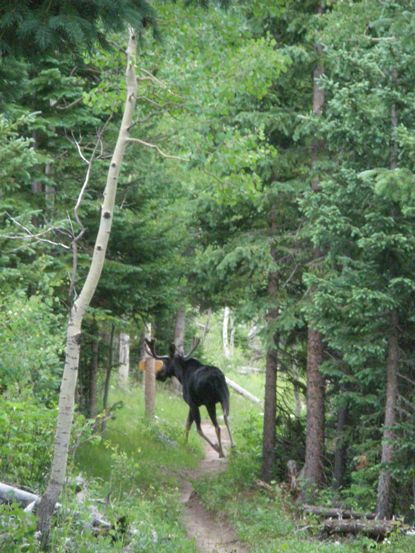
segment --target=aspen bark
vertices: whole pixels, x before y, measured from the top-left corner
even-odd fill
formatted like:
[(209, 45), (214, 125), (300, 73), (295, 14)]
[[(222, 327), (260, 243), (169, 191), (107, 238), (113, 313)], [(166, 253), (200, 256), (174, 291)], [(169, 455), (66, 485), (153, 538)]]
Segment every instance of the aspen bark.
[(113, 365), (113, 351), (115, 330), (115, 326), (116, 325), (112, 324), (111, 331), (109, 339), (109, 343), (107, 361), (106, 371), (104, 384), (103, 405), (104, 419), (102, 423), (102, 431), (106, 430), (106, 417), (108, 413), (108, 403), (110, 386), (111, 376)]
[(174, 343), (176, 347), (176, 351), (183, 356), (184, 352), (185, 328), (185, 316), (186, 312), (184, 307), (180, 307), (177, 312), (176, 317), (175, 330), (175, 334)]
[(99, 359), (99, 337), (98, 328), (95, 322), (93, 328), (94, 332), (93, 335), (93, 339), (91, 349), (92, 358), (91, 361), (90, 370), (89, 395), (89, 404), (88, 413), (90, 418), (95, 418), (97, 413), (97, 378)]
[[(150, 356), (145, 349), (145, 355), (144, 384), (144, 393), (145, 415), (148, 419), (153, 419), (155, 412), (155, 389), (156, 385), (155, 380), (155, 359)], [(152, 336), (151, 324), (148, 324), (146, 330), (146, 339), (151, 340)]]
[(121, 387), (126, 389), (128, 385), (129, 372), (130, 342), (130, 336), (126, 333), (120, 333), (119, 340), (119, 366), (118, 371), (119, 383)]
[(41, 533), (43, 547), (47, 544), (51, 518), (55, 505), (65, 483), (70, 438), (73, 419), (75, 390), (78, 372), (80, 347), (81, 327), (83, 318), (95, 292), (102, 272), (111, 229), (118, 179), (129, 133), (129, 129), (132, 124), (137, 92), (137, 82), (135, 72), (136, 44), (136, 33), (130, 28), (127, 52), (126, 89), (126, 100), (121, 124), (118, 137), (110, 164), (103, 196), (100, 223), (89, 271), (79, 296), (74, 303), (70, 311), (67, 330), (64, 370), (62, 380), (59, 399), (59, 407), (51, 472), (47, 488), (40, 502), (38, 509), (38, 526)]
[(225, 358), (229, 359), (231, 357), (231, 353), (229, 341), (229, 325), (231, 314), (229, 307), (225, 307), (223, 317), (222, 334), (223, 350)]

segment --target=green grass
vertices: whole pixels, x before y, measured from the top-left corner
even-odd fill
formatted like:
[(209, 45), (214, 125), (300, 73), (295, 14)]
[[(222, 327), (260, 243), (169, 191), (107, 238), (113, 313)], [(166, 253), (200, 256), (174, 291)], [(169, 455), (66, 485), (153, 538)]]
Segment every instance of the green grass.
[(161, 387), (157, 390), (156, 417), (152, 423), (145, 419), (144, 412), (142, 389), (138, 387), (128, 392), (114, 391), (111, 397), (111, 403), (122, 401), (124, 406), (115, 412), (115, 418), (109, 422), (101, 442), (93, 444), (87, 443), (78, 450), (76, 458), (78, 467), (88, 476), (101, 478), (109, 482), (114, 478), (113, 469), (113, 458), (118, 454), (127, 456), (129, 460), (137, 465), (137, 470), (134, 475), (134, 484), (140, 487), (157, 487), (174, 484), (181, 470), (195, 467), (202, 455), (200, 440), (195, 434), (191, 433), (188, 446), (184, 446), (184, 424), (187, 414), (187, 408), (182, 399)]
[[(189, 444), (185, 446), (183, 429), (188, 410), (182, 399), (161, 386), (157, 391), (156, 420), (150, 423), (144, 416), (143, 397), (142, 389), (138, 387), (129, 392), (113, 391), (110, 402), (123, 401), (123, 407), (115, 412), (115, 419), (110, 421), (102, 439), (82, 445), (77, 452), (75, 462), (76, 471), (81, 472), (88, 480), (90, 494), (97, 499), (109, 498), (108, 506), (99, 507), (103, 515), (112, 522), (116, 521), (122, 516), (126, 517), (131, 531), (127, 538), (113, 541), (109, 537), (93, 538), (74, 532), (75, 520), (65, 522), (55, 536), (54, 551), (93, 552), (121, 551), (131, 541), (133, 545), (131, 550), (149, 553), (195, 553), (195, 546), (187, 537), (181, 523), (182, 508), (179, 501), (179, 484), (184, 471), (195, 467), (202, 456), (202, 445), (196, 433), (191, 433)], [(73, 549), (59, 545), (68, 541), (65, 531), (73, 542)]]
[(259, 471), (261, 448), (258, 440), (260, 417), (250, 414), (240, 415), (239, 430), (245, 426), (242, 432), (235, 432), (239, 447), (231, 456), (227, 471), (221, 475), (198, 480), (195, 486), (206, 508), (226, 516), (236, 529), (239, 538), (249, 546), (251, 553), (361, 553), (375, 551), (383, 553), (415, 553), (415, 538), (396, 535), (391, 537), (383, 543), (379, 544), (368, 538), (345, 540), (322, 540), (319, 535), (318, 521), (314, 518), (300, 519), (293, 503), (281, 490), (279, 486), (274, 485), (275, 494), (269, 494), (261, 490), (255, 483)]

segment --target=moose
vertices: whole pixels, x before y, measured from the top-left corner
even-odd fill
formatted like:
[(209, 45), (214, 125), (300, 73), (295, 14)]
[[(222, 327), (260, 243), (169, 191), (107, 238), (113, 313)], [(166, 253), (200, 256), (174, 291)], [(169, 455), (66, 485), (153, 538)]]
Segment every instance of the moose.
[[(217, 367), (203, 364), (191, 356), (199, 344), (200, 340), (194, 340), (191, 351), (185, 355), (178, 352), (175, 345), (171, 343), (168, 356), (159, 356), (155, 350), (155, 340), (146, 340), (147, 353), (152, 357), (163, 362), (162, 368), (158, 371), (156, 376), (157, 380), (164, 381), (168, 378), (175, 376), (182, 383), (183, 398), (190, 408), (185, 427), (185, 440), (187, 444), (189, 432), (193, 422), (195, 422), (199, 435), (208, 442), (211, 447), (218, 453), (220, 458), (224, 457), (221, 439), (221, 430), (216, 418), (216, 404), (220, 403), (223, 411), (224, 421), (228, 431), (232, 448), (234, 445), (228, 420), (229, 410), (229, 392), (225, 377), (222, 371)], [(216, 432), (218, 445), (214, 444), (204, 433), (201, 427), (201, 418), (199, 409), (203, 404), (206, 408)]]

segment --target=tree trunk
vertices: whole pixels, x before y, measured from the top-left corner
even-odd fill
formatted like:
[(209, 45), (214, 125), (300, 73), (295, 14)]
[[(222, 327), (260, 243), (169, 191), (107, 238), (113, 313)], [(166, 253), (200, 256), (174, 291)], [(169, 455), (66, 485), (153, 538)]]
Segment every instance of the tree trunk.
[(277, 370), (277, 354), (275, 348), (271, 345), (267, 350), (264, 407), (263, 432), (262, 467), (261, 468), (261, 479), (266, 482), (272, 481), (275, 457), (276, 437), (276, 392)]
[[(49, 211), (53, 210), (55, 206), (56, 192), (55, 187), (50, 185), (51, 184), (45, 184), (45, 201), (46, 207)], [(45, 175), (48, 179), (50, 178), (52, 174), (52, 170), (51, 165), (50, 163), (46, 163), (45, 170)]]
[(104, 386), (103, 401), (103, 407), (104, 419), (102, 425), (102, 431), (106, 430), (106, 417), (108, 413), (108, 404), (110, 385), (111, 376), (113, 365), (113, 350), (115, 330), (115, 326), (113, 323), (111, 326), (111, 331), (109, 339), (109, 346), (108, 353), (106, 370)]
[(212, 309), (210, 308), (208, 308), (207, 313), (207, 318), (204, 326), (203, 329), (201, 342), (204, 344), (206, 338), (208, 333), (209, 333), (211, 320), (212, 314)]
[(74, 400), (79, 362), (81, 327), (83, 318), (97, 287), (102, 271), (111, 229), (118, 179), (127, 142), (130, 127), (132, 123), (136, 99), (137, 82), (135, 72), (136, 40), (135, 32), (130, 28), (127, 52), (126, 86), (127, 96), (121, 126), (108, 173), (106, 185), (104, 191), (100, 223), (89, 271), (79, 296), (74, 303), (71, 309), (68, 322), (64, 368), (59, 399), (59, 406), (53, 459), (48, 485), (39, 505), (38, 512), (39, 519), (38, 523), (43, 546), (47, 545), (50, 523), (54, 508), (65, 482), (69, 446), (74, 410)]
[(94, 320), (93, 331), (93, 337), (91, 347), (90, 379), (89, 396), (89, 400), (88, 413), (90, 418), (95, 418), (97, 413), (97, 378), (99, 359), (99, 341), (98, 326)]
[(185, 316), (186, 312), (183, 306), (178, 309), (176, 316), (175, 331), (174, 343), (176, 347), (176, 351), (182, 355), (184, 354), (185, 327)]
[[(144, 394), (145, 412), (145, 416), (149, 419), (153, 419), (155, 412), (155, 359), (150, 356), (145, 349), (145, 358), (144, 381)], [(151, 341), (152, 335), (151, 324), (148, 324), (146, 330), (146, 338)]]
[[(275, 306), (277, 291), (277, 272), (271, 271), (268, 276), (268, 300), (271, 306), (268, 311), (267, 316), (267, 325), (273, 338), (273, 343), (267, 345), (265, 385), (262, 454), (261, 479), (268, 483), (272, 478), (273, 472), (276, 442), (276, 393), (277, 371), (277, 359), (276, 342), (277, 336), (272, 328), (278, 317), (278, 310)], [(276, 254), (273, 240), (276, 230), (276, 216), (274, 207), (272, 205), (270, 213), (271, 257), (275, 260)]]
[(262, 404), (262, 400), (259, 399), (259, 398), (252, 394), (234, 381), (228, 378), (229, 377), (224, 377), (226, 378), (226, 382), (230, 388), (231, 388), (237, 393), (246, 399), (247, 399), (253, 403), (258, 405)]
[(130, 336), (125, 333), (120, 333), (119, 340), (119, 360), (118, 371), (119, 383), (122, 388), (126, 389), (128, 386), (129, 371), (129, 367), (130, 361), (129, 362), (130, 350)]
[[(399, 324), (397, 311), (393, 311), (390, 316), (390, 332), (388, 344), (386, 395), (385, 413), (382, 443), (381, 461), (382, 467), (379, 475), (377, 497), (377, 504), (376, 511), (379, 518), (389, 518), (391, 514), (391, 474), (389, 466), (393, 459), (394, 449), (393, 441), (394, 437), (393, 427), (396, 423), (396, 408), (398, 389), (397, 378), (399, 359), (398, 324)], [(392, 137), (390, 155), (390, 169), (396, 169), (398, 158), (398, 144), (396, 135), (398, 123), (398, 111), (394, 102), (391, 107), (391, 131)], [(397, 72), (394, 67), (392, 70), (392, 82), (395, 83), (397, 78)], [(397, 215), (392, 212), (392, 217)]]
[[(323, 479), (324, 426), (324, 379), (318, 370), (323, 360), (323, 347), (321, 333), (309, 326), (307, 340), (307, 428), (305, 462), (303, 473), (305, 487), (310, 489), (321, 486)], [(315, 44), (315, 50), (319, 59), (313, 73), (313, 112), (318, 118), (322, 115), (325, 98), (324, 92), (319, 85), (318, 81), (323, 74), (324, 70), (321, 62), (322, 48), (320, 44)], [(312, 164), (314, 170), (323, 149), (323, 144), (321, 140), (315, 139), (312, 144)], [(320, 188), (319, 178), (315, 176), (311, 184), (312, 189), (316, 194)], [(323, 6), (321, 1), (316, 10), (320, 16), (323, 12)], [(314, 258), (318, 258), (322, 254), (318, 251), (314, 251)]]
[(398, 387), (397, 382), (397, 378), (399, 359), (398, 326), (398, 317), (396, 312), (392, 312), (391, 317), (391, 328), (388, 345), (386, 396), (386, 400), (381, 459), (382, 468), (379, 476), (376, 511), (379, 518), (389, 518), (391, 514), (391, 477), (390, 464), (393, 460), (394, 450), (393, 439), (394, 441), (394, 430), (393, 428), (396, 423), (396, 407)]
[[(349, 409), (347, 403), (339, 408), (337, 416), (336, 430), (335, 447), (334, 469), (333, 478), (333, 488), (337, 490), (341, 488), (343, 484), (346, 465), (346, 460), (347, 446), (345, 438), (345, 431), (349, 413)], [(344, 391), (341, 386), (340, 393)]]
[(229, 321), (229, 345), (230, 357), (233, 357), (234, 353), (234, 347), (235, 329), (235, 325), (234, 318), (231, 311)]
[(296, 418), (300, 418), (302, 411), (302, 403), (300, 385), (299, 386), (300, 377), (298, 369), (295, 366), (293, 369), (293, 378), (292, 385), (293, 383), (294, 406), (294, 413)]
[(230, 308), (225, 306), (223, 317), (222, 334), (223, 352), (226, 359), (230, 359), (231, 355), (229, 340), (229, 325), (231, 314)]
[(324, 393), (325, 383), (319, 369), (323, 359), (323, 347), (320, 333), (311, 329), (308, 330), (307, 359), (307, 414), (305, 463), (303, 472), (303, 476), (305, 487), (313, 488), (321, 486), (323, 479), (324, 426)]

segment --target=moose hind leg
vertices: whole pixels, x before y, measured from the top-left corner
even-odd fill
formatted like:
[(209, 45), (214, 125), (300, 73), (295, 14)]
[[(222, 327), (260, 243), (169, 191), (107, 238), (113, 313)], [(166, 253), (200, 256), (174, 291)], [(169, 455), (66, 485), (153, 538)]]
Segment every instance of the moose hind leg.
[(196, 423), (197, 431), (202, 438), (207, 441), (212, 448), (219, 453), (220, 453), (219, 448), (217, 445), (213, 444), (209, 438), (203, 433), (201, 426), (201, 420), (199, 408), (195, 406), (191, 408), (192, 415), (195, 422)]
[(229, 425), (228, 416), (224, 410), (224, 421), (227, 428), (231, 444), (231, 447), (234, 448), (235, 446), (235, 444), (233, 440), (231, 430)]
[(216, 412), (216, 408), (215, 404), (208, 404), (210, 405), (206, 405), (207, 410), (210, 418), (215, 428), (216, 435), (218, 440), (218, 449), (219, 457), (223, 459), (224, 455), (221, 440), (221, 430), (219, 425), (217, 421)]

